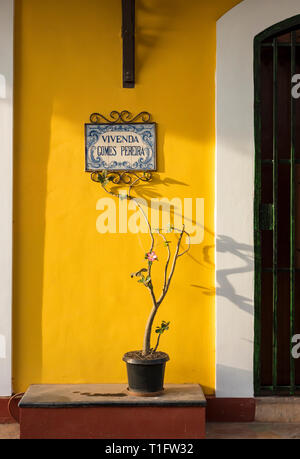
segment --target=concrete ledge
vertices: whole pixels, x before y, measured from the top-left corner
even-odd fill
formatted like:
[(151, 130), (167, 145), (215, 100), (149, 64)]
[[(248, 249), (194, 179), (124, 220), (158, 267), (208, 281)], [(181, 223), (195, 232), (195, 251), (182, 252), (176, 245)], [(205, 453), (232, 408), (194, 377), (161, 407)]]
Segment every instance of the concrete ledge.
[(255, 421), (259, 422), (268, 423), (300, 423), (300, 397), (262, 397), (260, 398), (256, 398), (256, 408)]
[(20, 433), (22, 439), (165, 439), (198, 439), (205, 438), (205, 421), (206, 401), (200, 385), (166, 385), (164, 394), (158, 397), (135, 397), (128, 394), (125, 385), (96, 385), (41, 385), (31, 386), (19, 404), (20, 410)]
[(82, 384), (80, 385), (31, 385), (19, 404), (19, 408), (64, 407), (76, 407), (105, 405), (114, 406), (200, 406), (206, 406), (206, 400), (200, 385), (165, 385), (165, 390), (162, 395), (154, 397), (142, 397), (129, 395), (125, 384)]

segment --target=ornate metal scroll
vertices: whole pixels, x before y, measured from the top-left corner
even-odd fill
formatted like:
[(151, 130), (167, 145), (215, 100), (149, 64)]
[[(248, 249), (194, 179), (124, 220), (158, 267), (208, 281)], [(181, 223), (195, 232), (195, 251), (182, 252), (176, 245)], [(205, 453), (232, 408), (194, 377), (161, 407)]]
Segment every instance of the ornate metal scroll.
[(137, 122), (147, 123), (151, 122), (151, 114), (145, 111), (139, 113), (138, 115), (134, 116), (128, 111), (124, 110), (125, 111), (119, 112), (114, 110), (110, 114), (110, 119), (99, 113), (93, 113), (90, 117), (90, 122), (95, 124), (99, 124), (105, 122), (110, 124), (125, 123), (139, 123)]
[[(152, 176), (151, 172), (140, 172), (142, 173), (127, 171), (118, 172), (112, 171), (108, 171), (106, 176), (107, 180), (116, 185), (124, 184), (127, 185), (133, 185), (135, 181), (136, 183), (145, 182), (149, 182), (152, 180)], [(99, 172), (92, 172), (91, 177), (92, 181), (97, 182), (95, 183), (100, 183), (99, 176)]]

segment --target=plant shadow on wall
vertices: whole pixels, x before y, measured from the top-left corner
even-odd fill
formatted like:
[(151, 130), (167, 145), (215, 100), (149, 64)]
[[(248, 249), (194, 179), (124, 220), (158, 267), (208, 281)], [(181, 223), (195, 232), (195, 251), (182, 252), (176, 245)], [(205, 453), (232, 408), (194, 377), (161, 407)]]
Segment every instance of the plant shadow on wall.
[[(217, 286), (209, 288), (201, 285), (192, 285), (192, 287), (201, 289), (205, 295), (212, 296), (216, 295), (224, 297), (244, 311), (253, 316), (254, 312), (252, 299), (238, 294), (230, 282), (230, 277), (253, 271), (253, 265), (254, 259), (252, 246), (247, 244), (237, 242), (233, 238), (223, 235), (217, 237), (216, 248), (217, 252), (230, 254), (234, 256), (242, 262), (241, 266), (233, 268), (223, 269), (217, 270), (216, 275)], [(212, 264), (210, 254), (215, 246), (205, 246), (203, 250), (204, 259), (207, 263)]]
[[(178, 197), (169, 199), (165, 197), (166, 193), (162, 194), (156, 191), (158, 185), (162, 185), (166, 187), (178, 186), (189, 187), (187, 183), (168, 177), (162, 179), (158, 173), (152, 173), (151, 181), (144, 183), (138, 183), (135, 188), (138, 198), (144, 200), (144, 205), (154, 213), (158, 217), (154, 225), (159, 226), (160, 220), (160, 210), (161, 212), (162, 226), (166, 227), (171, 224), (172, 219), (175, 226), (179, 228), (183, 223), (190, 234), (196, 234), (191, 239), (193, 245), (199, 245), (203, 242), (204, 236), (204, 232), (214, 238), (214, 233), (204, 226), (204, 205), (199, 207), (196, 199), (196, 218), (192, 218), (194, 212), (192, 198)], [(199, 265), (203, 265), (203, 263), (189, 252), (186, 255)], [(110, 187), (112, 192), (118, 193), (120, 189), (120, 185)], [(186, 205), (185, 199), (190, 203)], [(151, 223), (153, 222), (151, 214)], [(184, 205), (181, 204), (184, 200)], [(198, 200), (202, 201), (199, 197)]]
[[(161, 179), (158, 173), (154, 173), (156, 174), (152, 174), (152, 178), (150, 184), (149, 182), (145, 183), (139, 183), (135, 188), (139, 197), (146, 200), (150, 199), (163, 197), (163, 195), (157, 192), (156, 189), (157, 185), (163, 185), (167, 187), (174, 185), (178, 185), (188, 187), (188, 184), (168, 177)], [(111, 187), (112, 191), (116, 192), (120, 189), (120, 185)]]

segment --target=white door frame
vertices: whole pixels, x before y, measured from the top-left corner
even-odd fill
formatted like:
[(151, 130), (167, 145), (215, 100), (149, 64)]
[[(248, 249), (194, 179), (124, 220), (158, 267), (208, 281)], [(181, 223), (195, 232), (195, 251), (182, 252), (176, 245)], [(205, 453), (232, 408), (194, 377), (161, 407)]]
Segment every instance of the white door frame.
[(254, 339), (254, 219), (253, 215), (255, 150), (254, 141), (254, 80), (253, 76), (254, 48), (254, 39), (256, 35), (273, 25), (300, 13), (300, 0), (244, 0), (221, 18), (217, 24), (217, 63), (216, 86), (216, 393), (217, 397), (254, 397), (254, 369), (253, 365)]
[(12, 392), (12, 369), (12, 290), (12, 218), (13, 196), (13, 41), (14, 19), (14, 0), (0, 0), (0, 159), (1, 163), (0, 170), (0, 396), (9, 396)]

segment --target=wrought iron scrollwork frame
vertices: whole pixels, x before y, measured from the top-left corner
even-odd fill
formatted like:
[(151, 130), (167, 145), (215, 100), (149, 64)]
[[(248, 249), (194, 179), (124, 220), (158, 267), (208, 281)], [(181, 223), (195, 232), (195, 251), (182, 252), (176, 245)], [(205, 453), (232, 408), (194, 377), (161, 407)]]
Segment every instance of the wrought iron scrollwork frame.
[(91, 123), (98, 124), (105, 122), (110, 124), (125, 123), (129, 124), (134, 123), (142, 122), (143, 123), (151, 123), (151, 114), (145, 111), (141, 112), (137, 116), (132, 115), (129, 111), (125, 110), (121, 112), (115, 110), (110, 113), (110, 119), (103, 115), (99, 113), (93, 113), (90, 117)]
[[(110, 119), (107, 117), (99, 113), (95, 113), (91, 114), (90, 118), (90, 122), (94, 124), (108, 123), (112, 125), (117, 124), (125, 124), (146, 123), (150, 123), (152, 119), (151, 113), (144, 111), (141, 112), (135, 116), (126, 110), (121, 111), (121, 112), (114, 110), (109, 114)], [(127, 171), (113, 171), (107, 170), (107, 177), (111, 183), (117, 185), (122, 184), (130, 186), (134, 186), (135, 183), (146, 182), (150, 182), (152, 179), (152, 173), (148, 171), (141, 172)], [(93, 182), (100, 183), (98, 178), (99, 174), (104, 171), (93, 171), (91, 174), (91, 178)]]
[[(141, 172), (141, 173), (129, 171), (107, 171), (107, 178), (112, 184), (117, 185), (123, 184), (126, 185), (133, 186), (134, 182), (138, 183), (139, 182), (150, 182), (152, 179), (152, 172)], [(95, 171), (91, 173), (91, 180), (97, 183), (100, 183), (99, 178), (99, 171)]]

